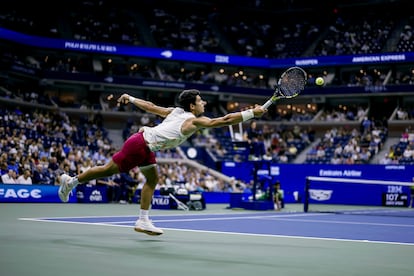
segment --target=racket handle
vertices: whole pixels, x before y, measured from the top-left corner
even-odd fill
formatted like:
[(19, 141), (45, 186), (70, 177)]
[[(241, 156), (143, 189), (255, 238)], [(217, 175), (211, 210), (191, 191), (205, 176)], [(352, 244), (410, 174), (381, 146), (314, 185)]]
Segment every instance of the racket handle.
[(270, 106), (275, 102), (271, 99), (269, 99), (266, 103), (262, 105), (262, 108), (267, 109), (268, 109), (269, 105)]

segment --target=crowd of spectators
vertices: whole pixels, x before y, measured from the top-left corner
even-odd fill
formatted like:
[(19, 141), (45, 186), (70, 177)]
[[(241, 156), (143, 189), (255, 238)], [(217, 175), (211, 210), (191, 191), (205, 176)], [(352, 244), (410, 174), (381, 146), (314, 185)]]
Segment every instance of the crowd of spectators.
[(299, 125), (290, 126), (284, 125), (274, 126), (267, 124), (258, 125), (256, 120), (253, 120), (245, 129), (237, 130), (237, 128), (231, 131), (224, 131), (221, 129), (198, 133), (192, 140), (194, 145), (201, 145), (207, 148), (214, 156), (217, 161), (233, 161), (237, 162), (249, 160), (257, 161), (258, 160), (265, 160), (280, 163), (290, 163), (308, 146), (315, 140), (315, 133), (311, 127), (305, 128)]
[[(107, 163), (117, 149), (107, 135), (107, 131), (94, 117), (88, 116), (76, 119), (59, 110), (52, 111), (46, 110), (28, 110), (16, 106), (12, 108), (2, 108), (0, 116), (0, 167), (1, 183), (8, 184), (31, 184), (58, 185), (60, 174), (65, 173), (74, 176), (93, 166)], [(190, 191), (235, 191), (240, 189), (239, 181), (227, 183), (210, 175), (207, 171), (203, 171), (180, 164), (173, 163), (158, 166), (161, 178), (157, 188), (173, 185), (177, 183), (183, 183), (184, 187)], [(131, 202), (134, 191), (144, 184), (145, 178), (137, 167), (128, 174), (118, 174), (108, 178), (91, 181), (88, 185), (108, 185), (109, 200), (117, 202)], [(175, 150), (157, 152), (157, 158), (172, 158), (179, 159), (183, 157)], [(128, 123), (127, 129), (134, 131), (136, 130)], [(154, 123), (148, 120), (147, 124)]]
[[(177, 3), (172, 4), (167, 1), (145, 2), (138, 10), (112, 1), (78, 1), (68, 6), (70, 16), (48, 15), (48, 23), (43, 23), (43, 13), (31, 13), (17, 5), (9, 5), (0, 12), (0, 26), (25, 33), (49, 37), (124, 44), (223, 54), (235, 54), (245, 56), (275, 58), (354, 54), (407, 51), (414, 45), (411, 32), (413, 18), (400, 15), (401, 10), (392, 5), (387, 6), (373, 5), (368, 10), (360, 9), (323, 10), (328, 16), (316, 16), (311, 12), (301, 16), (280, 15), (280, 22), (274, 23), (275, 16), (271, 10), (264, 12), (263, 3), (258, 5), (247, 5), (254, 10), (242, 10), (234, 12), (213, 4), (201, 5), (194, 3), (191, 8), (181, 9), (176, 8)], [(236, 86), (259, 87), (271, 88), (272, 71), (258, 73), (243, 67), (244, 75), (237, 75), (241, 68), (212, 68), (208, 65), (199, 65), (199, 70), (192, 70), (191, 65), (176, 63), (170, 66), (160, 65), (151, 61), (135, 61), (131, 58), (123, 58), (115, 57), (105, 58), (97, 56), (62, 53), (51, 53), (46, 56), (32, 56), (37, 64), (53, 70), (65, 70), (69, 72), (93, 72), (98, 67), (107, 75), (115, 74), (146, 77), (165, 80), (214, 83)], [(412, 71), (390, 66), (379, 71), (357, 68), (350, 74), (335, 73), (334, 83), (363, 86), (388, 83), (401, 84), (413, 79)], [(383, 17), (377, 18), (378, 10), (388, 10)], [(391, 78), (384, 77), (391, 72)]]
[[(99, 116), (82, 116), (78, 118), (70, 117), (59, 109), (41, 109), (28, 111), (16, 105), (8, 108), (3, 107), (0, 118), (0, 147), (2, 153), (0, 157), (1, 183), (57, 185), (59, 174), (65, 172), (73, 176), (92, 166), (106, 163), (116, 149), (110, 140)], [(387, 137), (387, 127), (379, 122), (365, 118), (360, 122), (360, 129), (333, 128), (326, 132), (319, 143), (309, 151), (306, 163), (351, 164), (368, 163), (382, 148)], [(249, 158), (253, 160), (271, 160), (278, 163), (290, 163), (305, 149), (315, 141), (315, 132), (310, 128), (304, 128), (299, 125), (274, 127), (265, 124), (258, 127), (253, 120), (250, 125), (239, 138), (248, 144)], [(211, 176), (208, 172), (186, 166), (179, 163), (167, 164), (159, 166), (161, 178), (158, 188), (174, 185), (178, 185), (191, 191), (240, 191), (252, 185), (235, 179), (231, 182), (226, 182)], [(89, 185), (108, 185), (110, 201), (119, 202), (131, 202), (133, 193), (146, 181), (136, 168), (128, 174), (121, 174), (105, 179), (94, 181)], [(233, 142), (226, 129), (197, 133), (191, 141), (193, 146), (202, 145), (215, 154), (218, 161), (229, 160), (239, 162), (232, 148), (225, 148)], [(414, 160), (413, 152), (414, 144), (412, 129), (408, 129), (402, 135), (399, 144), (392, 147), (386, 157), (379, 162), (385, 164), (412, 164)], [(159, 118), (152, 119), (142, 115), (139, 122), (127, 121), (124, 133), (124, 139), (136, 131), (143, 124), (155, 124)], [(177, 150), (157, 153), (157, 158), (184, 158)], [(19, 94), (20, 99), (27, 98), (37, 105), (42, 97), (33, 92)]]
[(14, 109), (2, 109), (0, 118), (1, 156), (1, 175), (6, 174), (11, 168), (15, 173), (14, 182), (20, 176), (25, 174), (25, 170), (29, 170), (34, 183), (54, 185), (57, 181), (58, 176), (66, 170), (72, 174), (79, 173), (85, 162), (102, 163), (106, 162), (114, 150), (104, 128), (97, 125), (95, 121), (90, 121), (88, 117), (77, 120), (70, 119), (68, 115), (58, 110), (53, 111), (39, 110), (24, 111), (17, 105)]
[(306, 162), (314, 164), (369, 164), (373, 157), (381, 151), (388, 137), (388, 126), (387, 121), (380, 121), (366, 116), (359, 122), (359, 128), (351, 127), (334, 127), (327, 130), (318, 143), (311, 148), (307, 153)]
[(380, 159), (380, 164), (414, 164), (414, 129), (410, 126), (405, 129), (405, 130), (401, 135), (399, 139), (398, 143), (391, 145), (389, 149), (386, 153), (384, 157)]
[(326, 106), (318, 116), (318, 121), (333, 122), (356, 121), (361, 122), (366, 116), (367, 118), (368, 112), (367, 107), (361, 104), (356, 105), (341, 105), (333, 107)]

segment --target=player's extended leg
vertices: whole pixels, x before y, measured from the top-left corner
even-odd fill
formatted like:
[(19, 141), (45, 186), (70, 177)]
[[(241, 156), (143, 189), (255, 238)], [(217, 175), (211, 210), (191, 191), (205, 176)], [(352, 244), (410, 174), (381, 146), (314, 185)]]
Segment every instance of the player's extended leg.
[(158, 171), (156, 165), (152, 165), (145, 168), (140, 168), (142, 172), (146, 179), (146, 182), (143, 187), (141, 192), (140, 209), (140, 216), (135, 225), (134, 230), (138, 232), (142, 232), (151, 235), (159, 235), (163, 234), (163, 230), (154, 226), (149, 218), (149, 211), (151, 204), (155, 188), (158, 182)]
[(99, 166), (95, 166), (78, 175), (79, 176), (71, 177), (65, 173), (60, 176), (60, 186), (58, 192), (59, 197), (62, 202), (69, 202), (69, 196), (71, 192), (78, 184), (87, 182), (91, 180), (100, 178), (110, 176), (119, 172), (118, 164), (117, 166), (112, 160), (106, 164)]
[(112, 161), (114, 160), (110, 160), (107, 164), (92, 167), (78, 175), (77, 177), (79, 181), (79, 183), (85, 183), (90, 181), (91, 180), (97, 179), (114, 175), (115, 174), (119, 173), (119, 169), (117, 164)]

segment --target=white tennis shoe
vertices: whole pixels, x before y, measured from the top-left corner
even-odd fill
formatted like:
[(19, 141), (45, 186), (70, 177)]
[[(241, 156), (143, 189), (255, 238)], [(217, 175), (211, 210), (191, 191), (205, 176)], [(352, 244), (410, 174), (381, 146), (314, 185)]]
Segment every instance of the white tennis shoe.
[(70, 184), (70, 183), (72, 179), (73, 178), (66, 174), (62, 174), (60, 177), (60, 186), (58, 192), (59, 197), (62, 202), (68, 202), (70, 193), (71, 193), (74, 186)]
[(146, 220), (138, 219), (135, 224), (134, 230), (137, 232), (146, 233), (144, 234), (153, 235), (160, 235), (164, 233), (162, 229), (158, 228), (153, 225), (151, 220)]

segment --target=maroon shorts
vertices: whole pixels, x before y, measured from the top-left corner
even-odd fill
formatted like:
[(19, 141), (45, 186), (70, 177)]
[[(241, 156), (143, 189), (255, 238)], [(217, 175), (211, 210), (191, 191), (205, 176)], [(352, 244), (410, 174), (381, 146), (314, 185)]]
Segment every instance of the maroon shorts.
[(122, 149), (113, 155), (112, 159), (118, 166), (120, 172), (127, 172), (136, 167), (142, 167), (154, 164), (156, 163), (155, 153), (150, 150), (147, 145), (143, 137), (143, 132), (138, 132), (129, 137), (125, 142)]

